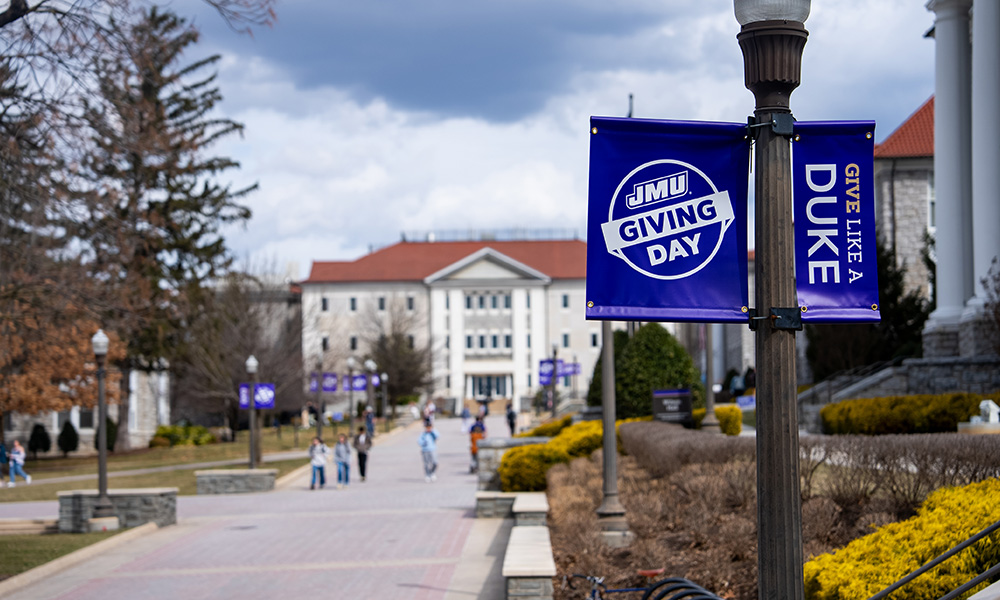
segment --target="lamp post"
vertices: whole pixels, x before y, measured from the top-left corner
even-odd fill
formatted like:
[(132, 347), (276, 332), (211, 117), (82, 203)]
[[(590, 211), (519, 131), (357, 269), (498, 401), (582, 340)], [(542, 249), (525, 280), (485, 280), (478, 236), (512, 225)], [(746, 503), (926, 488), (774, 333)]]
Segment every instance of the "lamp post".
[(382, 411), (386, 432), (390, 431), (390, 415), (388, 411), (388, 394), (387, 390), (388, 384), (388, 373), (382, 372), (380, 377), (380, 381), (382, 388)]
[(93, 514), (93, 518), (107, 518), (116, 516), (113, 506), (107, 494), (107, 408), (105, 394), (105, 361), (109, 346), (109, 338), (100, 328), (91, 339), (92, 347), (97, 364), (98, 398), (98, 425), (95, 431), (98, 437), (99, 466), (98, 495)]
[(316, 400), (317, 418), (316, 437), (322, 439), (323, 422), (325, 411), (322, 399), (323, 385), (322, 360), (318, 359), (316, 363), (317, 379)]
[(348, 374), (348, 422), (349, 423), (348, 434), (353, 430), (353, 422), (354, 404), (353, 400), (354, 382), (353, 374), (355, 369), (357, 366), (357, 360), (353, 357), (349, 357), (347, 360)]
[(557, 413), (556, 385), (558, 376), (557, 359), (558, 347), (554, 342), (552, 345), (552, 374), (550, 384), (551, 412), (552, 418), (555, 418)]
[(602, 407), (603, 429), (602, 437), (603, 479), (603, 500), (601, 506), (597, 509), (598, 523), (607, 544), (614, 547), (624, 546), (630, 543), (632, 536), (628, 529), (625, 507), (620, 503), (617, 485), (617, 456), (616, 413), (614, 342), (611, 321), (604, 320), (602, 324)]
[(720, 424), (715, 414), (714, 370), (713, 329), (713, 324), (708, 323), (703, 325), (705, 332), (705, 372), (706, 380), (705, 399), (706, 413), (701, 425), (702, 431), (717, 433), (721, 432)]
[(789, 106), (789, 95), (799, 85), (802, 50), (808, 34), (803, 25), (810, 11), (810, 0), (734, 0), (735, 13), (742, 29), (737, 37), (744, 56), (746, 86), (755, 96), (755, 135), (755, 183), (756, 221), (755, 300), (757, 314), (762, 317), (756, 330), (757, 398), (758, 597), (800, 600), (804, 597), (803, 583), (797, 411), (795, 377), (795, 331), (779, 325), (777, 314), (798, 313), (795, 288), (791, 190), (790, 145), (793, 120)]
[(376, 373), (377, 367), (375, 361), (371, 359), (367, 359), (364, 363), (365, 368), (368, 374), (367, 397), (367, 403), (366, 407), (373, 407), (374, 403), (374, 392), (373, 377)]
[(258, 360), (251, 354), (245, 361), (245, 366), (246, 372), (250, 375), (249, 406), (249, 431), (250, 435), (249, 448), (249, 469), (255, 469), (257, 456), (255, 438), (256, 440), (256, 419), (255, 396), (256, 376), (259, 364)]

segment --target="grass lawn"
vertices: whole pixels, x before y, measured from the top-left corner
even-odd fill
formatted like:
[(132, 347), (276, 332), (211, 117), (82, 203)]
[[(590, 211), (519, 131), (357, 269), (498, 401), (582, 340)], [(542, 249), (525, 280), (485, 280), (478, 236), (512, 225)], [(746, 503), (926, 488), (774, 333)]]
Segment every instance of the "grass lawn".
[[(188, 469), (180, 469), (149, 474), (109, 478), (108, 483), (109, 489), (123, 488), (177, 487), (179, 495), (196, 495), (196, 479), (194, 473), (197, 469), (192, 468)], [(79, 481), (47, 484), (42, 481), (36, 481), (29, 486), (19, 481), (17, 488), (0, 488), (0, 502), (52, 501), (57, 499), (57, 492), (61, 491), (81, 489), (97, 489), (96, 481)], [(291, 459), (282, 461), (264, 463), (260, 468), (273, 468), (278, 470), (277, 476), (280, 477), (307, 463), (307, 459)], [(218, 468), (244, 468), (246, 465), (236, 465)], [(6, 536), (0, 536), (1, 541)], [(202, 462), (199, 458), (196, 462)]]
[(84, 547), (108, 538), (120, 532), (119, 531), (79, 534), (19, 535), (0, 535), (0, 580), (19, 574)]

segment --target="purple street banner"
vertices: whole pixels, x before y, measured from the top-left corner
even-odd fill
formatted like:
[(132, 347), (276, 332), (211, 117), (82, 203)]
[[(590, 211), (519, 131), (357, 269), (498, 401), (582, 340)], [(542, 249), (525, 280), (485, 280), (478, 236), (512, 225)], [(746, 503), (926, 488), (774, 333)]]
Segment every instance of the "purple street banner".
[(539, 386), (547, 386), (552, 384), (554, 372), (558, 378), (563, 368), (563, 362), (561, 359), (557, 360), (556, 368), (553, 368), (553, 360), (550, 358), (539, 360)]
[(870, 121), (851, 122), (795, 122), (792, 152), (796, 288), (802, 320), (810, 322), (875, 322), (880, 321), (876, 257), (875, 210), (873, 167), (874, 133), (875, 122)]
[[(275, 384), (271, 383), (256, 383), (254, 390), (254, 405), (256, 409), (273, 409), (275, 405)], [(246, 383), (242, 383), (238, 385), (239, 399), (239, 409), (249, 409), (250, 388), (250, 384)]]
[(560, 361), (558, 373), (558, 377), (572, 376), (581, 374), (581, 366), (579, 362), (565, 363)]
[(380, 387), (381, 383), (380, 375), (376, 373), (377, 374), (372, 374), (371, 378), (373, 387), (377, 388)]
[(333, 373), (325, 372), (322, 378), (322, 392), (336, 392), (338, 385), (338, 378), (337, 374)]
[(747, 322), (748, 299), (747, 199), (749, 176), (749, 147), (745, 123), (692, 122), (592, 117), (588, 214), (586, 319), (599, 320), (683, 321), (694, 322)]
[(319, 374), (315, 372), (310, 373), (309, 392), (316, 392), (319, 388)]
[(364, 374), (354, 374), (353, 377), (353, 382), (352, 389), (355, 391), (363, 391), (367, 389), (367, 376)]

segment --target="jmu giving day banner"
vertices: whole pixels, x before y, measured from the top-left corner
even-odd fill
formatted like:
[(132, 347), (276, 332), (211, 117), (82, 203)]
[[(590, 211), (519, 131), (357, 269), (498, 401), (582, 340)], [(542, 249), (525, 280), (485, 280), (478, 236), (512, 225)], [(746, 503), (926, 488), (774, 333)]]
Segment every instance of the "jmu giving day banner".
[[(606, 320), (748, 322), (747, 198), (750, 148), (746, 124), (667, 121), (592, 117), (587, 262), (587, 318)], [(803, 320), (853, 322), (879, 320), (875, 255), (872, 122), (822, 123), (796, 123), (793, 156), (797, 289)]]

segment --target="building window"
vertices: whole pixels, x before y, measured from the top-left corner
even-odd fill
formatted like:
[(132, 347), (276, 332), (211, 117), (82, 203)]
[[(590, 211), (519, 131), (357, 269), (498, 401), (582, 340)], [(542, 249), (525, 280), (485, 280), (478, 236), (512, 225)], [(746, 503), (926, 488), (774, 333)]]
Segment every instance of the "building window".
[(325, 352), (329, 350), (329, 337), (327, 336), (322, 336), (321, 343), (321, 349)]
[(532, 385), (532, 377), (531, 373), (528, 373), (527, 378), (527, 386), (530, 388)]
[(505, 348), (511, 348), (512, 344), (512, 338), (510, 334), (506, 334), (504, 337), (504, 342)]
[(933, 232), (936, 228), (936, 195), (934, 173), (935, 172), (931, 171), (928, 174), (928, 223), (929, 229)]
[(562, 304), (563, 308), (568, 308), (569, 306), (569, 295), (567, 294), (563, 294), (562, 297)]
[(471, 295), (467, 295), (466, 298), (466, 309), (470, 311), (473, 307), (473, 299)]
[(451, 377), (450, 375), (446, 375), (446, 385), (445, 387), (450, 389), (451, 387)]
[(531, 304), (530, 297), (531, 299), (530, 293), (526, 295), (526, 308), (529, 308), (530, 310)]
[(412, 296), (408, 297), (407, 298), (407, 310), (412, 311), (414, 310), (414, 299)]
[(413, 335), (408, 335), (408, 340), (409, 348), (412, 349), (415, 347), (415, 339)]
[(94, 411), (90, 409), (85, 409), (81, 408), (79, 411), (79, 425), (80, 429), (90, 429), (94, 428)]
[(564, 376), (563, 381), (563, 386), (568, 388), (571, 384), (571, 376)]
[(493, 295), (491, 298), (491, 305), (493, 309), (495, 309), (499, 308), (499, 299), (497, 295)]
[(326, 312), (329, 310), (329, 303), (327, 298), (322, 296), (321, 301), (321, 311)]
[(511, 295), (507, 293), (504, 297), (504, 308), (506, 309), (510, 309), (511, 307)]
[(466, 348), (468, 349), (472, 349), (473, 347), (473, 336), (471, 335), (467, 335), (466, 338)]
[(358, 346), (357, 341), (357, 337), (355, 336), (351, 336), (350, 339), (350, 350), (355, 351), (356, 351)]
[(450, 296), (447, 292), (445, 295), (445, 308), (446, 310), (450, 309)]
[(562, 336), (562, 347), (564, 348), (568, 348), (569, 346), (570, 335), (568, 333), (564, 333)]
[(357, 300), (355, 297), (351, 297), (350, 300), (350, 311), (354, 313), (357, 309)]
[(378, 310), (382, 311), (385, 310), (385, 297), (381, 295), (378, 299)]
[(445, 342), (445, 347), (446, 349), (450, 349), (450, 336), (446, 335)]
[(483, 294), (478, 297), (478, 305), (480, 309), (485, 309), (486, 305), (486, 298)]
[(594, 333), (591, 333), (591, 346), (594, 347), (598, 347), (599, 343), (598, 342), (598, 334)]
[(480, 335), (479, 338), (479, 347), (482, 348), (486, 348), (486, 336), (484, 335)]
[(492, 348), (498, 348), (499, 346), (499, 336), (497, 335), (493, 335), (491, 336)]
[(531, 347), (531, 335), (529, 334), (527, 334), (526, 339), (526, 347), (529, 348)]

